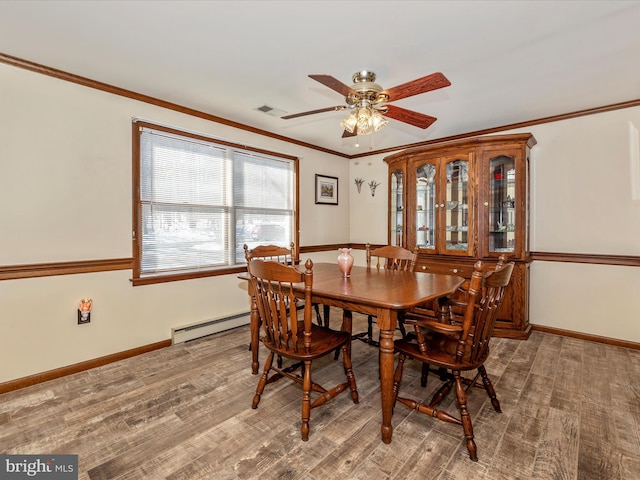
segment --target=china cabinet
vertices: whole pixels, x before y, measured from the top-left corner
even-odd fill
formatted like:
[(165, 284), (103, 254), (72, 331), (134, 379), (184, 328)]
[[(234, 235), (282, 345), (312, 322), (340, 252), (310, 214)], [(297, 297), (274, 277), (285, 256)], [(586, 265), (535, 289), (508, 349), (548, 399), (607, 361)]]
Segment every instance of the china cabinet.
[(408, 149), (384, 158), (389, 167), (389, 243), (411, 249), (419, 247), (418, 271), (452, 274), (470, 278), (475, 260), (483, 260), (487, 269), (492, 269), (501, 254), (516, 263), (496, 324), (495, 335), (512, 338), (527, 338), (530, 332), (528, 320), (529, 256), (529, 151), (537, 142), (530, 133), (478, 137)]

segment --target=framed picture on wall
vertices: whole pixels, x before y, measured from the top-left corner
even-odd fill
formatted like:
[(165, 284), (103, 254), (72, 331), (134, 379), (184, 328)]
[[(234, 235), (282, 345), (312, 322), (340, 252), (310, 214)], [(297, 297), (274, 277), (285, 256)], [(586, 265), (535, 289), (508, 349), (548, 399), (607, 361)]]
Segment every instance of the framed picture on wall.
[(315, 174), (315, 204), (321, 204), (338, 205), (338, 179), (339, 178)]

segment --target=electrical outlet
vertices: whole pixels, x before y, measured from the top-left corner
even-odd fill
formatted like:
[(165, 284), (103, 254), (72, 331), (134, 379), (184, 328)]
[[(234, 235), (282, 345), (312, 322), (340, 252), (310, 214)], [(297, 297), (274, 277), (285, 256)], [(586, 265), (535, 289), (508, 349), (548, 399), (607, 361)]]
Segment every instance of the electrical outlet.
[(77, 319), (78, 325), (89, 323), (90, 323), (90, 318), (91, 312), (84, 312), (84, 316), (80, 309), (77, 310), (78, 314)]

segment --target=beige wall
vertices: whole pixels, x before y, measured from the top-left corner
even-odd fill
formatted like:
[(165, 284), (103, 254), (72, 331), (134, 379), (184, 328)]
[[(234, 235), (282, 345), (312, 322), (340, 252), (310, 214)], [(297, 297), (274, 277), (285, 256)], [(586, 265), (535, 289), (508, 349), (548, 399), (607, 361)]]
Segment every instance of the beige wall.
[[(0, 64), (0, 199), (4, 207), (0, 214), (0, 265), (9, 265), (131, 257), (131, 118), (137, 117), (300, 157), (300, 245), (387, 242), (387, 169), (381, 155), (351, 160), (322, 153)], [(245, 285), (233, 275), (132, 288), (129, 270), (89, 274), (0, 281), (0, 383), (167, 339), (173, 327), (248, 311)], [(640, 127), (640, 107), (527, 128), (539, 141), (532, 154), (532, 251), (640, 255), (640, 201), (631, 198), (631, 126)], [(531, 273), (531, 323), (640, 342), (640, 329), (634, 322), (640, 308), (640, 268), (534, 262)], [(336, 176), (340, 179), (340, 206), (314, 204), (314, 173)], [(91, 324), (77, 326), (76, 304), (84, 296), (94, 297)], [(302, 255), (315, 261), (335, 261), (338, 251)], [(373, 179), (381, 184), (373, 198), (367, 184)], [(361, 194), (357, 193), (354, 178), (365, 178)], [(358, 263), (364, 260), (360, 252), (354, 252)]]
[[(131, 257), (132, 207), (131, 120), (136, 117), (300, 157), (300, 242), (304, 245), (349, 243), (349, 189), (345, 188), (349, 178), (348, 160), (84, 87), (0, 64), (0, 199), (4, 208), (0, 211), (0, 265), (12, 265)], [(136, 287), (130, 286), (131, 271), (112, 272), (0, 281), (0, 383), (171, 338), (170, 328), (249, 311), (245, 284), (233, 275)], [(316, 172), (340, 178), (340, 206), (315, 205), (314, 188)], [(91, 324), (78, 326), (76, 310), (80, 297), (94, 298)], [(335, 260), (337, 253), (325, 256)]]
[(640, 126), (640, 107), (636, 107), (532, 127), (528, 130), (534, 134), (539, 143), (532, 152), (533, 189), (532, 194), (532, 251), (640, 255), (640, 199), (632, 199), (632, 165), (638, 153), (630, 151), (633, 137), (637, 140), (637, 131), (631, 136), (630, 125)]
[[(637, 131), (640, 126), (640, 108), (636, 107), (532, 127), (538, 143), (532, 153), (533, 187), (532, 193), (531, 250), (542, 252), (584, 253), (640, 256), (640, 200), (632, 195), (633, 182), (640, 183), (638, 166)], [(640, 343), (640, 266), (632, 267), (544, 262), (534, 262), (531, 269), (531, 322), (536, 324)]]
[(531, 270), (531, 322), (535, 324), (605, 337), (636, 342), (640, 342), (640, 267), (628, 267), (603, 265), (571, 264), (552, 262), (533, 262)]

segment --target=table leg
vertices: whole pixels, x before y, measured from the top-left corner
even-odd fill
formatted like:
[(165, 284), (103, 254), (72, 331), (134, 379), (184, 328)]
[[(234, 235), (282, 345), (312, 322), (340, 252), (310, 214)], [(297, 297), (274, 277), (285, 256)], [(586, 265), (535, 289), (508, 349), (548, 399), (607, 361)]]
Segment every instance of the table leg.
[[(352, 311), (344, 309), (343, 312), (343, 319), (341, 327), (341, 331), (348, 332), (351, 336), (352, 330), (352, 320), (353, 316)], [(350, 342), (348, 347), (349, 351), (349, 354), (351, 354), (351, 346)]]
[(393, 368), (394, 360), (393, 353), (394, 349), (393, 342), (393, 337), (396, 323), (393, 318), (385, 318), (378, 315), (378, 325), (380, 328), (380, 393), (382, 397), (382, 426), (380, 429), (382, 433), (382, 441), (385, 443), (391, 443), (391, 436), (393, 433), (393, 428), (391, 425), (391, 418), (393, 415)]
[(258, 374), (259, 368), (259, 361), (258, 357), (259, 347), (259, 338), (260, 322), (255, 295), (250, 291), (251, 304), (250, 313), (250, 346), (252, 357), (252, 361), (251, 366), (252, 370), (252, 374)]

